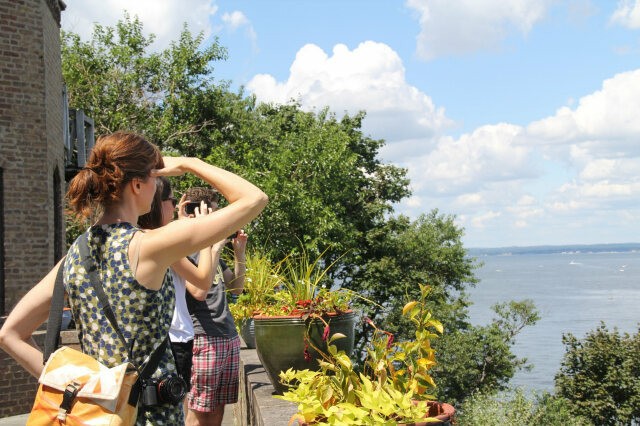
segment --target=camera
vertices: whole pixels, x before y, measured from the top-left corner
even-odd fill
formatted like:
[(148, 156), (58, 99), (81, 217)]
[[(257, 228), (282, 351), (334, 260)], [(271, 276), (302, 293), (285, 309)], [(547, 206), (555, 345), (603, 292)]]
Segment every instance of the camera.
[(236, 231), (236, 232), (227, 238), (227, 239), (231, 240), (236, 238), (238, 235), (238, 231)]
[(155, 406), (167, 403), (175, 405), (181, 403), (188, 390), (186, 383), (181, 377), (176, 376), (159, 379), (148, 379), (143, 382), (142, 402), (143, 406)]
[(190, 202), (185, 205), (185, 213), (188, 215), (194, 215), (196, 207), (199, 208), (200, 208), (201, 204), (200, 202)]

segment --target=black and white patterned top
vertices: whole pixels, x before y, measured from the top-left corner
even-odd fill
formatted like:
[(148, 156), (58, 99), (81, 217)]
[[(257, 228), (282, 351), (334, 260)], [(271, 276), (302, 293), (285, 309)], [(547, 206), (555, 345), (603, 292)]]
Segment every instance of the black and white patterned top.
[[(82, 331), (81, 344), (84, 352), (110, 367), (129, 361), (140, 368), (152, 352), (166, 337), (172, 321), (175, 298), (171, 274), (167, 272), (160, 290), (156, 291), (147, 288), (138, 283), (129, 264), (128, 249), (132, 237), (139, 229), (129, 223), (91, 226), (88, 231), (89, 253), (96, 265), (105, 292), (129, 347), (125, 347), (108, 320), (102, 313), (102, 308), (90, 282), (87, 272), (81, 263), (77, 240), (69, 249), (64, 266), (64, 282), (74, 319)], [(181, 404), (175, 405), (166, 404), (138, 411), (137, 425), (183, 425), (184, 421)], [(177, 374), (174, 359), (169, 344), (153, 377), (164, 377)], [(131, 347), (132, 358), (127, 358)]]

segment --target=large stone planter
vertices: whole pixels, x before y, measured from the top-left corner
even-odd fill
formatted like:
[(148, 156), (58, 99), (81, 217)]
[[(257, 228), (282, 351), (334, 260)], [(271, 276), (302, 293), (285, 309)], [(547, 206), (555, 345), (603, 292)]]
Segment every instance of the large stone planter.
[(253, 318), (248, 318), (240, 321), (240, 334), (246, 345), (248, 349), (256, 349), (255, 327)]
[[(290, 368), (297, 370), (309, 369), (318, 371), (319, 367), (317, 360), (320, 356), (314, 346), (326, 352), (326, 344), (322, 338), (325, 326), (323, 322), (317, 319), (304, 319), (300, 317), (283, 316), (273, 317), (255, 316), (254, 321), (257, 353), (263, 366), (269, 377), (271, 382), (277, 393), (282, 394), (287, 388), (279, 382), (279, 375), (281, 371), (285, 371)], [(338, 315), (328, 315), (323, 317), (330, 327), (330, 334), (341, 333), (348, 337), (333, 342), (339, 349), (350, 355), (353, 351), (354, 341), (355, 314), (351, 311)], [(310, 342), (307, 346), (305, 343), (305, 333), (308, 329)], [(305, 359), (305, 346), (310, 357), (309, 361)]]

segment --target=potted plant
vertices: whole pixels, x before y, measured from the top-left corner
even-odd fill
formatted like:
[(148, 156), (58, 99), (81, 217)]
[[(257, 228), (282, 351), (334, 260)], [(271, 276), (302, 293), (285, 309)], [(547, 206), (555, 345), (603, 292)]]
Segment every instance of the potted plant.
[(282, 284), (282, 278), (280, 272), (280, 263), (274, 263), (263, 253), (257, 250), (252, 250), (246, 254), (246, 266), (244, 290), (234, 303), (229, 304), (229, 308), (234, 318), (236, 326), (245, 343), (248, 348), (256, 348), (254, 324), (253, 318), (254, 314), (264, 311), (274, 303), (275, 290)]
[(421, 297), (419, 301), (411, 301), (405, 305), (402, 312), (415, 326), (415, 340), (396, 342), (392, 334), (375, 326), (372, 321), (366, 320), (373, 329), (372, 337), (367, 348), (367, 356), (361, 371), (357, 371), (347, 353), (338, 349), (334, 343), (342, 339), (341, 335), (335, 334), (327, 338), (328, 352), (322, 352), (319, 371), (289, 369), (280, 375), (281, 381), (290, 388), (279, 398), (298, 404), (298, 411), (292, 418), (290, 424), (296, 421), (304, 425), (380, 425), (449, 424), (455, 411), (451, 405), (435, 402), (429, 391), (436, 386), (429, 372), (435, 364), (435, 353), (431, 346), (431, 340), (443, 332), (442, 324), (433, 318), (425, 303), (429, 290), (429, 286), (421, 286)]
[(321, 255), (312, 260), (304, 250), (299, 253), (290, 253), (278, 266), (279, 286), (270, 298), (269, 304), (261, 309), (253, 316), (255, 330), (257, 353), (276, 391), (281, 394), (286, 388), (279, 380), (279, 373), (289, 368), (300, 369), (316, 369), (320, 368), (316, 360), (320, 357), (318, 350), (326, 350), (326, 340), (330, 333), (339, 333), (345, 337), (334, 344), (349, 355), (353, 349), (354, 343), (355, 314), (350, 308), (350, 302), (356, 294), (349, 290), (340, 288), (332, 288), (327, 273), (335, 263), (324, 266)]

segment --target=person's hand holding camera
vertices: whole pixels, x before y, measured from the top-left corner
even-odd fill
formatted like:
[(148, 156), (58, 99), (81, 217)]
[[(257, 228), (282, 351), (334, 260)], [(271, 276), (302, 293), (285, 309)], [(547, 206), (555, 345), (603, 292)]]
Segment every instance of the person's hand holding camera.
[(178, 208), (178, 219), (184, 219), (189, 218), (189, 216), (186, 212), (186, 206), (189, 201), (186, 197), (186, 194), (183, 194), (181, 197), (179, 202), (177, 206)]
[(247, 245), (248, 236), (244, 230), (240, 230), (231, 238), (231, 243), (235, 254), (244, 253)]
[(188, 200), (182, 200), (185, 198), (183, 194), (179, 207), (179, 218), (192, 218), (197, 217), (208, 214), (213, 212), (213, 209), (206, 204), (204, 200), (197, 202), (192, 202)]

